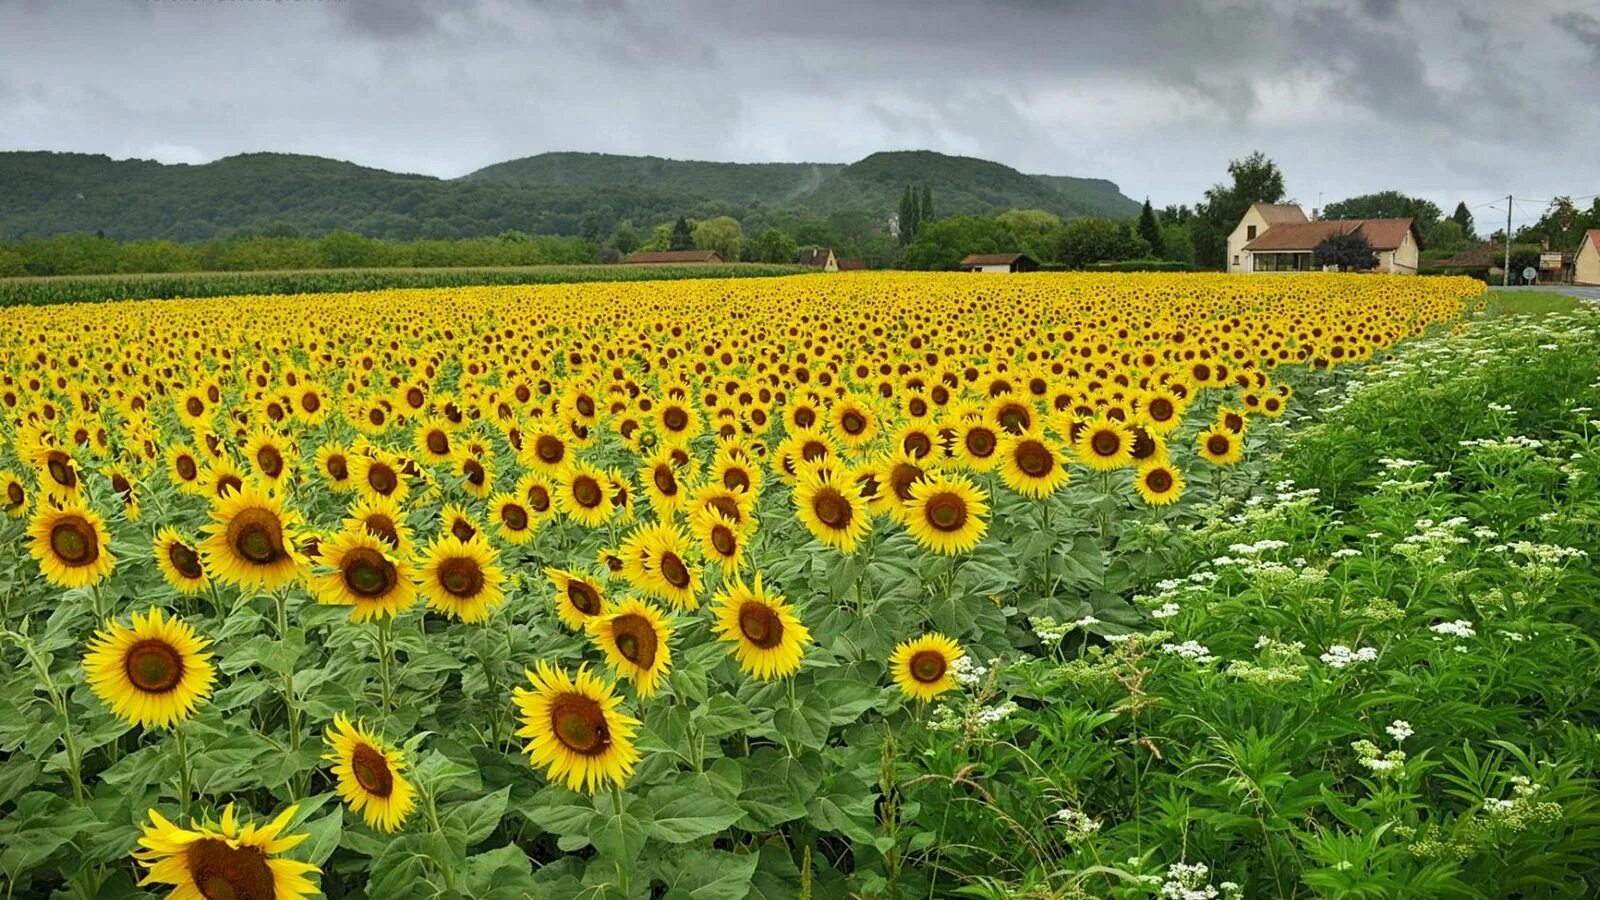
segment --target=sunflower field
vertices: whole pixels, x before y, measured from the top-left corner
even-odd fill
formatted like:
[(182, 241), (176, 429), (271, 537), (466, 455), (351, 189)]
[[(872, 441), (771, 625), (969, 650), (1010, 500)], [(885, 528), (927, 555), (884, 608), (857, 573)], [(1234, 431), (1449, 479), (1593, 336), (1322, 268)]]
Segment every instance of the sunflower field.
[(1373, 276), (1047, 275), (862, 275), (456, 288), (23, 307), (0, 310), (0, 876), (5, 898), (571, 898), (1455, 896), (1593, 896), (1600, 809), (1588, 780), (1600, 756), (1592, 675), (1598, 635), (1584, 547), (1600, 529), (1600, 439), (1572, 397), (1600, 394), (1595, 317), (1539, 323), (1485, 319), (1477, 280)]

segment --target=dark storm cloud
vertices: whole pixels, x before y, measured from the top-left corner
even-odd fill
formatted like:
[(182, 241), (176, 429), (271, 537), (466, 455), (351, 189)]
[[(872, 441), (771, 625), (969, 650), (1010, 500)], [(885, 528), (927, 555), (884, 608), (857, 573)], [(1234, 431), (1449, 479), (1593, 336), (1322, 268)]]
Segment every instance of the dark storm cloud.
[(1592, 65), (1600, 65), (1600, 19), (1568, 0), (1465, 5), (1456, 0), (1131, 0), (1116, 4), (1075, 0), (680, 0), (0, 0), (0, 141), (9, 147), (65, 149), (189, 162), (266, 149), (327, 155), (397, 170), (455, 176), (492, 162), (558, 148), (707, 159), (851, 161), (876, 150), (926, 148), (993, 159), (1026, 171), (1106, 177), (1157, 202), (1191, 202), (1225, 171), (1227, 160), (1261, 148), (1280, 162), (1299, 200), (1392, 188), (1427, 194), (1442, 204), (1525, 191), (1539, 197), (1600, 190), (1600, 120)]

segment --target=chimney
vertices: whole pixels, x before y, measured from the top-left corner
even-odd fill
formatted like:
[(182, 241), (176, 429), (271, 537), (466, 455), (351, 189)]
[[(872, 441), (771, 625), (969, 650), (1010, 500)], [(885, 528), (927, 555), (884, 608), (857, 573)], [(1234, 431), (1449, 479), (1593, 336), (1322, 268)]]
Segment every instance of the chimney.
[(1319, 218), (1319, 209), (1314, 207), (1311, 213), (1311, 221), (1317, 221)]

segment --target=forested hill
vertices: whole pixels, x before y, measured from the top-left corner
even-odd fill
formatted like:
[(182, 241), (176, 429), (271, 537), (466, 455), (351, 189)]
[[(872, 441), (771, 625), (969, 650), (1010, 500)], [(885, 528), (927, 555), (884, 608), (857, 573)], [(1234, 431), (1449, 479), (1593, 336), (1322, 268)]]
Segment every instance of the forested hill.
[(244, 154), (201, 165), (173, 165), (84, 154), (37, 152), (0, 152), (0, 240), (39, 237), (68, 232), (98, 232), (117, 239), (199, 240), (279, 230), (318, 236), (338, 229), (393, 239), (474, 237), (507, 232), (576, 235), (590, 229), (606, 234), (624, 219), (642, 227), (679, 217), (736, 216), (749, 232), (851, 210), (889, 217), (908, 183), (930, 186), (937, 214), (998, 212), (1010, 208), (1044, 209), (1066, 218), (1084, 216), (1131, 217), (1139, 206), (1104, 180), (1027, 175), (995, 162), (920, 151), (875, 153), (854, 164), (696, 162), (584, 153), (551, 153), (500, 163), (454, 180), (391, 172), (314, 156), (266, 153)]

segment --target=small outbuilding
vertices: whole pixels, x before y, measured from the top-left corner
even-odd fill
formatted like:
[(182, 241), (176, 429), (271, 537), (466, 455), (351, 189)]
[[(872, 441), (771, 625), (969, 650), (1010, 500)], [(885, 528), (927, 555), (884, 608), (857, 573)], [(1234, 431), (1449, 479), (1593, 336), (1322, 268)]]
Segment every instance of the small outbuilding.
[(839, 271), (840, 267), (833, 250), (826, 248), (818, 248), (814, 247), (802, 250), (799, 257), (799, 265), (820, 269), (826, 272), (834, 272)]
[(992, 253), (990, 254), (970, 254), (959, 263), (962, 270), (972, 272), (999, 273), (1037, 272), (1039, 263), (1024, 253)]
[(1574, 283), (1584, 285), (1600, 285), (1600, 229), (1591, 229), (1586, 232), (1579, 245), (1574, 261)]
[(631, 254), (623, 261), (627, 264), (676, 265), (687, 264), (719, 264), (724, 261), (715, 250), (680, 250), (678, 251), (639, 251)]

